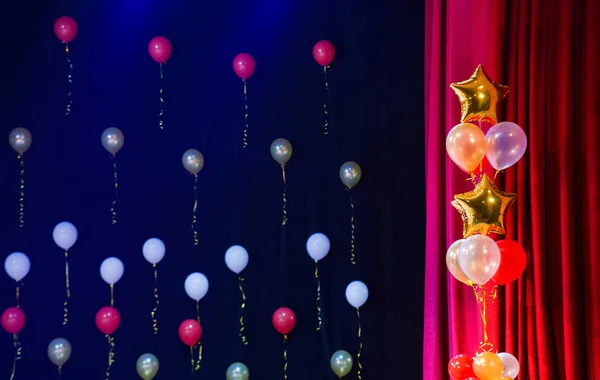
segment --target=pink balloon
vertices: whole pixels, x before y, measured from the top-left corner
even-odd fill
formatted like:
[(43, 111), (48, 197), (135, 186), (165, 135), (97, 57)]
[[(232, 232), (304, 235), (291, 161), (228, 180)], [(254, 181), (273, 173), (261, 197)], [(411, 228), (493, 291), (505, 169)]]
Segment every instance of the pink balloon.
[(245, 80), (252, 76), (254, 72), (255, 68), (255, 62), (252, 56), (246, 53), (241, 53), (236, 56), (233, 61), (233, 68), (235, 72), (241, 79)]
[(21, 331), (25, 324), (25, 315), (23, 311), (19, 308), (12, 307), (5, 310), (1, 317), (1, 322), (2, 326), (8, 333), (12, 334), (16, 334)]
[(161, 63), (165, 63), (170, 58), (172, 51), (172, 46), (170, 42), (167, 38), (161, 36), (157, 36), (151, 40), (148, 46), (148, 50), (150, 55), (156, 62)]
[(333, 60), (335, 56), (335, 47), (330, 41), (326, 40), (321, 40), (314, 45), (313, 50), (313, 56), (317, 63), (323, 66), (328, 66)]
[(54, 31), (59, 40), (65, 43), (69, 43), (75, 38), (78, 32), (78, 28), (77, 24), (73, 18), (66, 16), (62, 16), (55, 21), (54, 27)]
[(448, 154), (454, 163), (458, 165), (463, 170), (467, 172), (472, 172), (478, 167), (485, 156), (487, 143), (484, 134), (479, 127), (473, 124), (465, 123), (454, 126), (448, 134), (446, 141), (446, 147)]

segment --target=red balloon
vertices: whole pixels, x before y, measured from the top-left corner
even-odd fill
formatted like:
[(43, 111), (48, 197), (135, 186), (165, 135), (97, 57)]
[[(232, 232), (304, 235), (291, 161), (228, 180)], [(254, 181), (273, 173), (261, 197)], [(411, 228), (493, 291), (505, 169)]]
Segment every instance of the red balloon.
[(111, 307), (104, 307), (99, 310), (96, 316), (96, 324), (99, 330), (103, 333), (107, 335), (111, 335), (119, 327), (120, 323), (120, 314), (115, 308)]
[(255, 62), (252, 56), (246, 53), (241, 53), (236, 56), (233, 61), (233, 68), (235, 72), (241, 79), (245, 80), (252, 76), (254, 72), (255, 68)]
[(275, 311), (272, 318), (272, 322), (275, 329), (280, 333), (284, 335), (288, 334), (294, 327), (296, 322), (296, 317), (293, 311), (286, 307), (281, 307)]
[(468, 380), (472, 378), (478, 379), (477, 378), (474, 373), (473, 368), (473, 358), (469, 356), (463, 354), (459, 354), (454, 357), (449, 361), (448, 366), (448, 370), (450, 377), (454, 380)]
[(527, 260), (525, 251), (519, 243), (509, 239), (505, 239), (497, 242), (501, 255), (501, 261), (498, 270), (492, 279), (497, 285), (504, 285), (510, 283), (520, 277), (524, 270), (525, 269)]
[(179, 327), (179, 336), (183, 343), (191, 347), (195, 345), (199, 341), (202, 334), (202, 330), (200, 325), (195, 319), (189, 319), (182, 322)]
[(8, 333), (12, 334), (16, 334), (20, 332), (24, 326), (26, 321), (25, 314), (20, 308), (12, 307), (4, 311), (1, 317), (1, 322), (2, 326)]
[(335, 47), (330, 41), (326, 40), (321, 40), (314, 45), (313, 50), (313, 56), (317, 63), (318, 63), (322, 66), (328, 66), (333, 60), (335, 56)]
[(167, 38), (161, 36), (157, 36), (150, 41), (148, 46), (148, 50), (150, 55), (156, 62), (161, 63), (165, 63), (170, 58), (172, 51), (172, 46), (170, 42)]
[(59, 40), (65, 43), (69, 43), (76, 37), (78, 30), (77, 24), (74, 19), (68, 16), (62, 16), (55, 21), (54, 27), (54, 31)]

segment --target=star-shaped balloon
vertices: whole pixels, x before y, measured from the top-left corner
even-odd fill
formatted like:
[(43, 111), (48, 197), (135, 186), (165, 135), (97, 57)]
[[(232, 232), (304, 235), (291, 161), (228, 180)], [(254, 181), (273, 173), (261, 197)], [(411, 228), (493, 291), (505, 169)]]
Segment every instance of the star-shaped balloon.
[(472, 76), (468, 79), (464, 81), (450, 84), (450, 86), (459, 98), (461, 105), (461, 121), (465, 123), (471, 121), (486, 121), (492, 124), (498, 123), (496, 112), (498, 101), (505, 97), (509, 91), (509, 87), (496, 83), (489, 78), (480, 64)]
[(461, 214), (463, 221), (463, 235), (465, 238), (478, 233), (485, 235), (492, 233), (502, 235), (506, 234), (504, 222), (504, 216), (507, 210), (517, 198), (517, 194), (503, 192), (495, 186), (487, 174), (484, 174), (481, 180), (473, 191), (455, 195), (451, 205)]

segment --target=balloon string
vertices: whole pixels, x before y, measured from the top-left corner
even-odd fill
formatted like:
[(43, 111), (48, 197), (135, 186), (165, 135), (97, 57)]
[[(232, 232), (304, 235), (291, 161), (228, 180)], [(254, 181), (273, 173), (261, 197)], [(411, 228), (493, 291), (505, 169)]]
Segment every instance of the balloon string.
[(114, 284), (110, 284), (110, 300), (111, 306), (114, 306)]
[(197, 174), (195, 175), (194, 176), (194, 183), (193, 188), (194, 194), (193, 217), (191, 228), (193, 232), (193, 234), (194, 246), (198, 246), (199, 242), (198, 238), (197, 223), (197, 215), (198, 193), (198, 178)]
[(199, 305), (199, 300), (197, 300), (196, 303), (196, 318), (198, 323), (200, 324), (200, 320)]
[(491, 294), (487, 292), (484, 286), (475, 284), (473, 284), (472, 287), (473, 288), (477, 303), (480, 305), (480, 315), (482, 322), (483, 334), (483, 338), (479, 346), (479, 352), (489, 352), (494, 350), (494, 346), (489, 340), (489, 336), (487, 330), (487, 308), (488, 296), (491, 302), (495, 300), (497, 296), (497, 285), (493, 286)]
[(200, 370), (200, 365), (202, 358), (203, 345), (200, 341), (198, 344), (198, 358), (196, 361), (194, 370), (196, 371)]
[(349, 196), (349, 201), (351, 210), (350, 225), (351, 228), (350, 233), (350, 261), (352, 265), (356, 264), (355, 245), (355, 226), (354, 222), (355, 218), (355, 207), (353, 202), (353, 198), (351, 192), (349, 188), (347, 188), (347, 189)]
[(155, 306), (151, 312), (151, 315), (153, 327), (153, 334), (156, 335), (158, 334), (158, 321), (156, 317), (156, 314), (158, 310), (160, 301), (159, 302), (158, 287), (158, 275), (157, 268), (156, 264), (153, 264), (154, 272), (154, 278), (155, 286), (154, 290)]
[(322, 311), (320, 306), (321, 298), (321, 285), (319, 275), (318, 266), (318, 262), (315, 261), (315, 269), (314, 273), (317, 284), (317, 296), (316, 300), (317, 312), (318, 325), (316, 329), (316, 331), (317, 331), (321, 330), (322, 322)]
[(195, 371), (195, 363), (194, 350), (194, 346), (190, 346), (190, 351), (191, 369), (191, 370), (192, 375)]
[(63, 325), (67, 325), (68, 321), (68, 303), (71, 295), (70, 292), (69, 266), (68, 257), (68, 250), (65, 250), (65, 281), (66, 297), (63, 306)]
[(248, 105), (247, 88), (247, 84), (246, 80), (243, 80), (243, 84), (244, 104), (244, 121), (243, 142), (243, 148), (246, 148), (248, 145), (247, 141), (249, 128), (248, 117), (249, 112), (248, 111)]
[(117, 168), (116, 157), (117, 156), (113, 155), (111, 157), (113, 161), (113, 176), (114, 184), (115, 196), (111, 206), (112, 222), (113, 225), (117, 223), (116, 216), (116, 209), (118, 194), (118, 173)]
[(59, 379), (62, 379), (62, 366), (58, 366), (57, 368), (59, 377)]
[(160, 108), (158, 116), (159, 118), (159, 127), (160, 129), (164, 129), (162, 117), (164, 113), (164, 109), (163, 108), (164, 104), (163, 93), (164, 92), (163, 87), (163, 78), (164, 80), (163, 71), (163, 65), (164, 64), (160, 63), (160, 87), (159, 92)]
[(361, 376), (362, 368), (361, 360), (363, 344), (362, 339), (362, 328), (360, 318), (360, 311), (358, 307), (356, 310), (357, 315), (358, 327), (358, 334), (359, 346), (357, 356), (357, 378), (360, 380), (362, 379), (362, 374)]
[(284, 370), (283, 368), (284, 374), (284, 379), (286, 379), (288, 378), (287, 373), (288, 366), (287, 351), (287, 345), (286, 347), (287, 339), (288, 339), (287, 335), (284, 335), (284, 348), (283, 352), (284, 364)]
[(18, 338), (18, 334), (13, 334), (13, 343), (15, 350), (15, 356), (13, 360), (13, 365), (12, 372), (9, 380), (13, 380), (15, 376), (16, 370), (17, 361), (21, 359), (22, 357), (22, 346)]
[(24, 197), (25, 195), (24, 190), (25, 186), (24, 173), (25, 175), (24, 162), (22, 155), (18, 155), (18, 159), (20, 160), (20, 189), (19, 210), (20, 220), (19, 218), (20, 223), (19, 227), (23, 227), (24, 225)]
[(244, 318), (244, 311), (246, 304), (246, 296), (243, 287), (243, 283), (244, 279), (240, 276), (238, 276), (238, 284), (241, 296), (240, 319), (239, 318), (240, 327), (239, 334), (241, 341), (243, 345), (247, 345), (248, 343), (247, 338), (244, 333), (245, 329)]
[[(327, 97), (324, 103), (324, 129), (323, 134), (328, 136), (329, 117)], [(325, 92), (328, 97), (329, 88), (327, 76), (327, 72), (328, 66), (324, 66), (323, 68), (325, 85)]]
[(17, 281), (16, 292), (16, 302), (17, 308), (20, 308), (20, 287), (18, 282)]
[(68, 100), (68, 103), (66, 107), (66, 116), (70, 115), (72, 111), (73, 100), (72, 99), (72, 79), (73, 67), (72, 63), (70, 59), (69, 49), (68, 45), (65, 44), (65, 46), (66, 58), (69, 69), (68, 78), (69, 87), (69, 91), (67, 96)]
[(115, 357), (114, 348), (115, 346), (114, 339), (115, 338), (110, 335), (106, 335), (109, 347), (108, 358), (108, 366), (106, 370), (105, 377), (106, 380), (110, 379), (110, 374), (111, 368), (114, 362), (115, 362)]
[(287, 185), (285, 169), (285, 164), (281, 164), (282, 170), (282, 174), (284, 185), (282, 196), (283, 203), (282, 208), (282, 226), (286, 225), (288, 220), (287, 213)]

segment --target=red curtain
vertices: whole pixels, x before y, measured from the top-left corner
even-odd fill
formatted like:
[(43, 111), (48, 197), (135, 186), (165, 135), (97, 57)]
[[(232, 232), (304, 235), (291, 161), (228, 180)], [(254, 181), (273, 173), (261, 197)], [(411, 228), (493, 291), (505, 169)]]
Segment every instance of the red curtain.
[(462, 219), (450, 204), (454, 194), (471, 190), (473, 186), (446, 155), (445, 139), (449, 130), (460, 121), (460, 104), (448, 84), (469, 78), (480, 63), (491, 78), (512, 88), (499, 109), (499, 119), (515, 122), (524, 128), (529, 140), (528, 152), (518, 164), (499, 176), (497, 183), (502, 190), (518, 193), (518, 200), (508, 212), (507, 237), (519, 241), (527, 253), (528, 265), (520, 279), (502, 289), (492, 308), (489, 322), (492, 341), (499, 351), (508, 351), (518, 358), (521, 368), (520, 379), (600, 380), (600, 203), (598, 199), (600, 183), (600, 96), (600, 2), (569, 0), (426, 0), (426, 61), (425, 74), (427, 222), (423, 380), (448, 379), (447, 365), (449, 358), (459, 353), (474, 354), (481, 339), (481, 323), (473, 290), (452, 278), (446, 269), (445, 254), (450, 244), (462, 237)]

